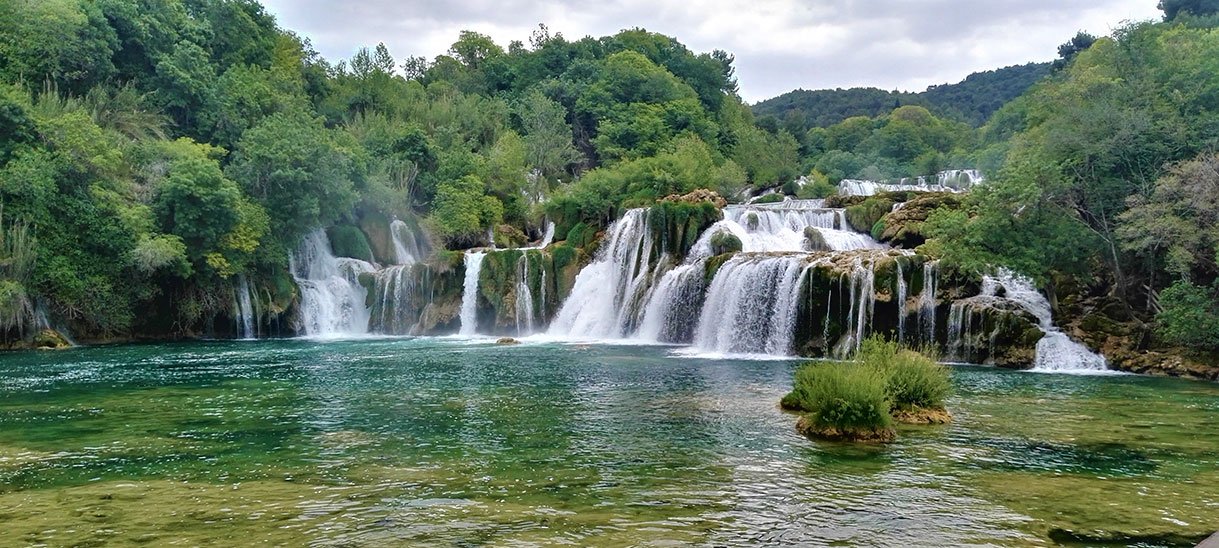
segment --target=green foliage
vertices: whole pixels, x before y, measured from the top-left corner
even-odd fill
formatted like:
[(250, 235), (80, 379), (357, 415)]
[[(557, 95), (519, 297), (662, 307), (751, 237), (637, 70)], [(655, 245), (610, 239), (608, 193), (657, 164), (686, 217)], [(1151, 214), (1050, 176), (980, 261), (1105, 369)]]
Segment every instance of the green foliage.
[(20, 334), (26, 323), (33, 317), (33, 303), (32, 296), (27, 288), (34, 270), (38, 249), (29, 224), (24, 222), (5, 223), (3, 207), (0, 205), (0, 335), (7, 339), (9, 331), (15, 330)]
[(1187, 281), (1178, 281), (1160, 293), (1160, 303), (1162, 310), (1156, 316), (1156, 332), (1166, 343), (1207, 350), (1219, 350), (1219, 287), (1214, 286), (1210, 287), (1197, 286)]
[(503, 211), (502, 204), (495, 197), (482, 195), (484, 184), (474, 176), (466, 176), (458, 180), (442, 182), (438, 187), (433, 207), (434, 214), (432, 218), (440, 235), (452, 245), (472, 246), (483, 238), (488, 228), (502, 221)]
[(816, 426), (848, 432), (859, 432), (881, 430), (893, 427), (885, 377), (882, 372), (848, 363), (819, 363), (805, 366), (796, 372), (795, 391), (785, 407), (803, 410), (809, 414)]
[(755, 114), (761, 118), (770, 117), (780, 126), (795, 134), (802, 134), (813, 128), (829, 127), (854, 116), (873, 117), (880, 116), (902, 105), (924, 106), (943, 116), (962, 119), (976, 126), (981, 125), (1000, 107), (1022, 94), (1049, 73), (1049, 63), (1031, 63), (971, 74), (960, 83), (931, 86), (921, 93), (891, 92), (874, 88), (858, 88), (814, 91), (796, 90), (757, 104), (754, 108)]
[(810, 363), (797, 370), (792, 391), (782, 398), (781, 406), (786, 409), (810, 414), (815, 426), (843, 431), (872, 431), (890, 427), (892, 413), (922, 410), (943, 410), (945, 401), (952, 389), (948, 369), (927, 355), (903, 348), (899, 343), (872, 337), (862, 342), (860, 349), (846, 362)]
[(375, 261), (371, 247), (365, 234), (356, 226), (345, 224), (340, 224), (327, 229), (327, 236), (331, 243), (332, 250), (336, 256), (354, 258), (369, 262)]
[(321, 124), (320, 120), (299, 114), (275, 114), (243, 135), (229, 169), (230, 176), (241, 182), (245, 190), (266, 209), (277, 229), (276, 235), (284, 242), (294, 244), (299, 237), (313, 227), (323, 226), (337, 219), (351, 208), (356, 197), (352, 180), (355, 173), (354, 158), (349, 146)]
[(739, 238), (728, 232), (719, 232), (712, 236), (709, 242), (712, 250), (712, 255), (719, 255), (727, 253), (732, 253), (739, 252), (743, 249), (743, 245)]
[(1160, 0), (1157, 7), (1164, 12), (1165, 21), (1172, 21), (1183, 15), (1202, 16), (1214, 15), (1219, 13), (1219, 1), (1213, 0)]
[(595, 227), (590, 226), (582, 222), (578, 222), (567, 232), (566, 241), (567, 245), (578, 248), (582, 248), (586, 247), (593, 242), (596, 238), (597, 231)]

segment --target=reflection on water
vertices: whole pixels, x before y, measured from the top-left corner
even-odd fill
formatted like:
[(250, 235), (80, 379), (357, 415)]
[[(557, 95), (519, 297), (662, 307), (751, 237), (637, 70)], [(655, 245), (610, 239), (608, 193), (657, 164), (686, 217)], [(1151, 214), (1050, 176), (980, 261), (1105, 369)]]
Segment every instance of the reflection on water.
[(957, 368), (953, 426), (903, 429), (898, 442), (886, 448), (814, 443), (799, 437), (776, 403), (790, 386), (792, 362), (715, 361), (675, 358), (663, 347), (572, 346), (541, 343), (502, 347), (457, 339), (380, 339), (361, 341), (276, 341), (104, 347), (0, 356), (0, 544), (185, 543), (263, 542), (334, 545), (675, 544), (1045, 545), (1068, 531), (1078, 539), (1141, 538), (1151, 545), (1203, 534), (1219, 525), (1219, 461), (1215, 449), (1219, 387), (1134, 377), (1077, 377)]

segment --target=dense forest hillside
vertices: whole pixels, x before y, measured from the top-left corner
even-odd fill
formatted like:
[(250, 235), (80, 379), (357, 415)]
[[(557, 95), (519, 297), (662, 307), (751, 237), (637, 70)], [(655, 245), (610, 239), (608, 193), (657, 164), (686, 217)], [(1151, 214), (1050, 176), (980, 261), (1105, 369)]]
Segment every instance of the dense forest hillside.
[[(0, 3), (0, 331), (5, 341), (19, 340), (49, 321), (84, 339), (199, 336), (230, 320), (235, 287), (248, 285), (263, 314), (278, 318), (300, 302), (290, 257), (308, 236), (324, 229), (337, 256), (391, 265), (390, 227), (407, 227), (415, 253), (438, 252), (442, 265), (461, 261), (459, 251), (493, 244), (515, 248), (542, 239), (546, 226), (592, 250), (597, 234), (626, 210), (703, 188), (740, 200), (772, 188), (801, 197), (827, 197), (844, 178), (880, 180), (981, 167), (991, 180), (984, 189), (929, 216), (923, 253), (950, 267), (979, 273), (1002, 265), (1033, 277), (1056, 293), (1097, 301), (1118, 337), (1137, 346), (1154, 341), (1219, 349), (1219, 276), (1210, 200), (1219, 136), (1219, 42), (1213, 2), (1164, 1), (1165, 21), (1128, 24), (1108, 37), (1077, 36), (1062, 47), (1056, 65), (1033, 64), (976, 74), (955, 85), (896, 95), (878, 90), (795, 92), (751, 108), (738, 97), (731, 53), (694, 53), (672, 38), (638, 29), (573, 41), (542, 26), (526, 39), (503, 46), (476, 32), (461, 32), (447, 52), (432, 59), (396, 55), (380, 44), (344, 60), (325, 60), (252, 0), (52, 0)], [(1075, 318), (1092, 311), (1078, 300)]]
[(971, 74), (959, 83), (931, 86), (921, 93), (880, 90), (876, 88), (859, 88), (824, 90), (796, 90), (758, 103), (752, 107), (754, 114), (767, 123), (778, 125), (796, 134), (818, 127), (827, 127), (857, 116), (873, 117), (885, 114), (897, 107), (905, 105), (923, 106), (939, 115), (965, 122), (975, 127), (981, 125), (1003, 105), (1022, 94), (1032, 85), (1050, 73), (1051, 63), (1031, 63)]

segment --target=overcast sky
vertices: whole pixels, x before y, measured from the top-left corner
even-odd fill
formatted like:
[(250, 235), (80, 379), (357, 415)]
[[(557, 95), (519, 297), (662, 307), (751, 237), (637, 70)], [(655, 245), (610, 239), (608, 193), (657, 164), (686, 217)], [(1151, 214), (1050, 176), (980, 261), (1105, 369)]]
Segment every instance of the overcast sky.
[(956, 82), (975, 71), (1055, 58), (1057, 45), (1067, 41), (1078, 29), (1105, 36), (1123, 22), (1157, 18), (1156, 0), (715, 0), (604, 0), (596, 2), (572, 0), (262, 0), (283, 26), (312, 39), (315, 48), (332, 61), (349, 58), (358, 48), (384, 42), (398, 60), (415, 54), (431, 58), (446, 51), (463, 29), (485, 33), (505, 47), (511, 39), (526, 42), (539, 22), (573, 40), (589, 35), (598, 37), (636, 26), (673, 36), (698, 53), (722, 48), (734, 54), (741, 95), (751, 103), (798, 88), (811, 89), (864, 86), (919, 91), (933, 84)]

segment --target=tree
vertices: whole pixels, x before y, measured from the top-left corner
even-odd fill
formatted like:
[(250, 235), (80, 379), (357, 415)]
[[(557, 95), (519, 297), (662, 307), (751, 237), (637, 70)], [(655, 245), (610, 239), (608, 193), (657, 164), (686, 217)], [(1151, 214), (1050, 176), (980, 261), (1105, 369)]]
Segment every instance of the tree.
[(565, 173), (567, 167), (580, 161), (582, 157), (572, 144), (572, 130), (566, 119), (567, 111), (562, 105), (552, 100), (538, 90), (533, 90), (522, 98), (516, 106), (515, 114), (519, 118), (524, 135), (527, 163), (549, 178), (555, 178)]
[(446, 238), (450, 245), (456, 247), (476, 245), (488, 228), (502, 221), (503, 206), (495, 197), (485, 195), (483, 182), (473, 176), (466, 176), (456, 180), (443, 181), (438, 185), (431, 218), (441, 235)]
[(1059, 46), (1057, 50), (1059, 56), (1051, 65), (1053, 71), (1060, 71), (1066, 67), (1079, 53), (1088, 49), (1096, 42), (1097, 38), (1090, 34), (1080, 30), (1071, 40)]
[(244, 134), (238, 145), (229, 173), (270, 214), (272, 232), (284, 242), (293, 245), (299, 236), (316, 227), (323, 226), (337, 219), (353, 205), (355, 198), (353, 179), (355, 172), (352, 152), (340, 144), (334, 133), (323, 126), (320, 120), (298, 113), (279, 113), (271, 116)]
[(200, 260), (208, 253), (215, 252), (220, 246), (222, 240), (237, 224), (241, 193), (237, 183), (226, 178), (215, 158), (218, 151), (210, 146), (197, 144), (187, 139), (181, 139), (164, 145), (165, 154), (169, 159), (167, 172), (163, 181), (158, 185), (154, 208), (164, 232), (178, 236), (185, 243), (188, 254), (193, 260)]
[(1201, 17), (1213, 15), (1219, 13), (1219, 0), (1160, 0), (1157, 7), (1164, 12), (1164, 21), (1171, 21), (1183, 14), (1188, 14)]

